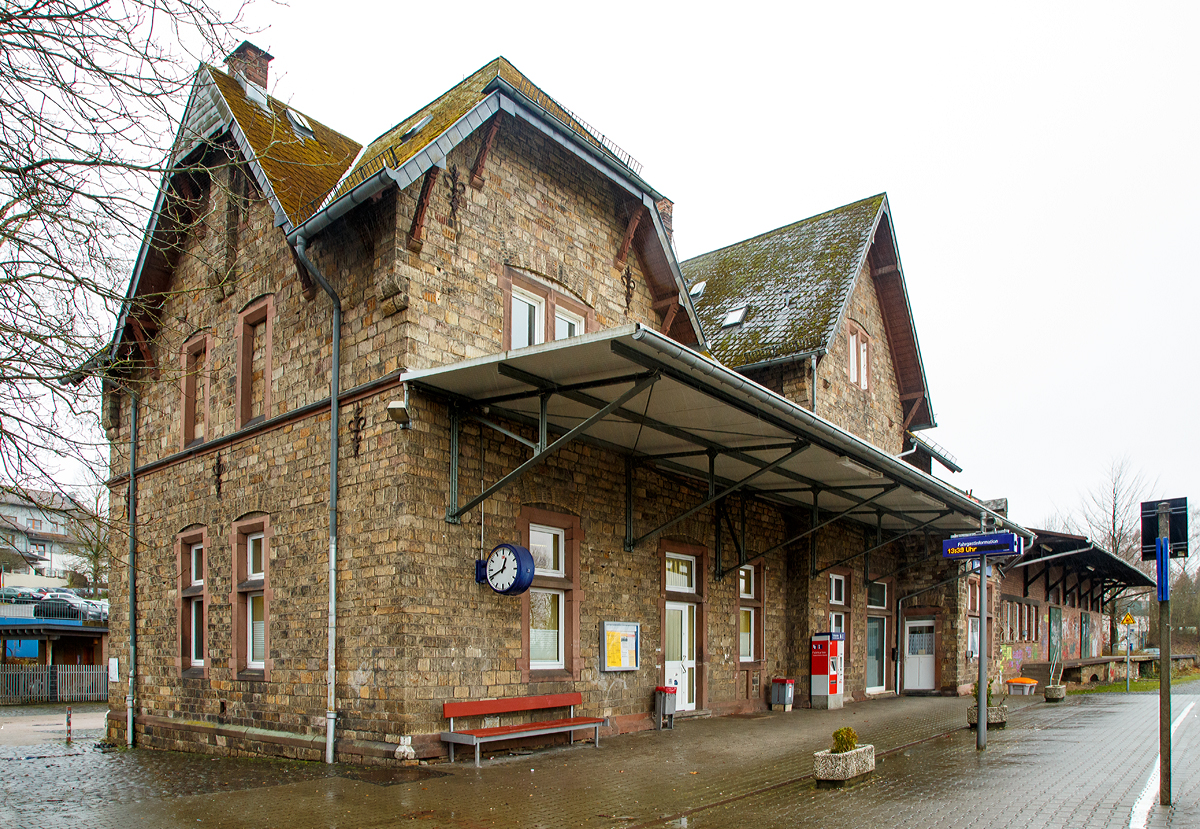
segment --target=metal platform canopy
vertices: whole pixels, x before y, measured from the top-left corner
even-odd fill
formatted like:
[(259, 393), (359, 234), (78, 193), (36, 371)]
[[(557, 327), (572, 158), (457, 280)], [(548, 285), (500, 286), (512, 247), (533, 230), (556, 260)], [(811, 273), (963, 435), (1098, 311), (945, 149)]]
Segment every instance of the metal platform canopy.
[[(1140, 587), (1153, 588), (1156, 582), (1136, 567), (1090, 542), (1086, 536), (1043, 530), (1034, 530), (1035, 539), (1020, 559), (1005, 566), (1006, 571), (1023, 567), (1023, 596), (1029, 597), (1029, 586), (1043, 578), (1046, 595), (1056, 588), (1060, 589), (1064, 604), (1070, 595), (1075, 595), (1082, 605), (1086, 599), (1091, 607), (1092, 600), (1099, 598), (1102, 606), (1126, 589)], [(1052, 580), (1051, 567), (1062, 568)]]
[[(746, 378), (652, 330), (637, 324), (479, 358), (440, 368), (405, 373), (400, 379), (420, 391), (449, 401), (451, 412), (451, 453), (448, 522), (457, 523), (463, 515), (540, 464), (565, 445), (577, 439), (627, 456), (626, 549), (631, 550), (682, 520), (715, 503), (735, 539), (739, 538), (728, 513), (722, 510), (723, 499), (736, 492), (803, 510), (813, 517), (811, 529), (772, 548), (785, 546), (839, 519), (857, 520), (876, 530), (876, 548), (919, 530), (945, 534), (978, 530), (982, 517), (1031, 539), (1032, 533), (985, 509), (979, 502)], [(530, 448), (530, 458), (464, 504), (458, 504), (459, 435), (463, 419), (472, 420)], [(635, 527), (631, 485), (633, 469), (641, 464), (708, 483), (708, 497), (657, 527)], [(501, 424), (505, 421), (531, 427), (538, 437), (531, 441)], [(735, 541), (740, 562), (771, 551), (749, 551)]]

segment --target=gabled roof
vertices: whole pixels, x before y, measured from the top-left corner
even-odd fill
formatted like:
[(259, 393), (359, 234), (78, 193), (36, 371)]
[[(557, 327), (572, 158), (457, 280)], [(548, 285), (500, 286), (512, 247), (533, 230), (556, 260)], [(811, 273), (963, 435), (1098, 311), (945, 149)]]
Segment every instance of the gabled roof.
[(289, 240), (311, 239), (352, 209), (388, 187), (409, 188), (435, 166), (445, 168), (447, 155), (475, 132), (504, 113), (531, 126), (606, 178), (620, 194), (617, 208), (623, 221), (636, 213), (641, 216), (631, 242), (645, 269), (645, 275), (657, 310), (678, 303), (685, 313), (675, 315), (670, 334), (684, 342), (699, 342), (703, 349), (703, 335), (657, 206), (664, 197), (641, 178), (639, 164), (605, 136), (545, 93), (503, 57), (498, 57), (373, 141), (338, 186), (293, 228), (288, 230)]
[[(362, 149), (360, 144), (266, 94), (261, 88), (239, 80), (205, 63), (197, 72), (171, 156), (170, 170), (163, 177), (120, 314), (107, 360), (115, 360), (126, 333), (129, 311), (135, 298), (164, 290), (171, 267), (170, 256), (177, 246), (172, 237), (180, 230), (168, 209), (168, 200), (177, 197), (172, 174), (227, 135), (240, 151), (256, 184), (275, 210), (277, 224), (289, 231), (307, 205), (319, 201), (337, 185)], [(80, 370), (89, 370), (107, 361), (98, 355)], [(311, 136), (296, 126), (297, 122), (311, 128)], [(260, 98), (261, 106), (251, 100), (250, 93)]]
[[(879, 297), (902, 400), (910, 431), (935, 426), (913, 321), (895, 242), (886, 194), (879, 194), (680, 263), (686, 281), (693, 290), (705, 285), (694, 303), (712, 354), (727, 365), (742, 371), (801, 356), (825, 354), (842, 325), (862, 267), (869, 266)], [(747, 307), (743, 323), (722, 327), (728, 312)]]
[[(323, 199), (339, 182), (363, 149), (360, 144), (239, 79), (205, 64), (198, 73), (176, 146), (175, 161), (178, 165), (200, 144), (210, 142), (228, 130), (250, 164), (259, 187), (275, 208), (281, 224), (295, 226), (304, 210)], [(296, 121), (311, 128), (310, 136)], [(261, 105), (252, 100), (252, 96), (261, 96)], [(295, 121), (288, 111), (302, 116)]]

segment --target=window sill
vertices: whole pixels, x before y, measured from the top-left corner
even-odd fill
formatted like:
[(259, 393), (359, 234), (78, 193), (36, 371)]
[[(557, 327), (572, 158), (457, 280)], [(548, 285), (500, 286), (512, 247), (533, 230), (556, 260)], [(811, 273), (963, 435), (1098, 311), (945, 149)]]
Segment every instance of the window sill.
[(236, 679), (240, 681), (266, 681), (265, 669), (245, 669), (237, 673)]
[(531, 668), (529, 672), (529, 682), (571, 682), (576, 680), (570, 672), (564, 669), (551, 669)]
[(206, 671), (205, 666), (192, 666), (182, 671), (181, 677), (184, 679), (201, 679), (206, 678)]
[(204, 595), (204, 584), (199, 584), (197, 585), (192, 585), (184, 588), (181, 594), (182, 598), (187, 598)]
[(764, 660), (758, 659), (752, 660), (739, 660), (738, 667), (739, 670), (759, 671), (765, 669)]
[(263, 590), (265, 585), (265, 579), (260, 577), (238, 583), (237, 588), (238, 592), (261, 590)]

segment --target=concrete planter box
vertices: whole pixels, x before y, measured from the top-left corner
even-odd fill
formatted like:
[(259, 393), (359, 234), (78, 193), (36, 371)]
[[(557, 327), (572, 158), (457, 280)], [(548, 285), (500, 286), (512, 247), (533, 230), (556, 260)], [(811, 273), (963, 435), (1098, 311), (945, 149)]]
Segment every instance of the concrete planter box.
[(1044, 689), (1044, 699), (1048, 702), (1060, 702), (1064, 700), (1066, 695), (1066, 685), (1047, 685)]
[[(989, 706), (987, 709), (987, 723), (989, 727), (1005, 727), (1008, 713), (1008, 708), (1006, 704), (1002, 704), (998, 706)], [(978, 705), (973, 705), (967, 709), (967, 717), (969, 727), (977, 727), (978, 723)]]
[(814, 754), (814, 762), (815, 776), (819, 784), (834, 786), (840, 786), (869, 774), (875, 770), (875, 759), (874, 746), (870, 744), (859, 746), (852, 751), (836, 754), (826, 749)]

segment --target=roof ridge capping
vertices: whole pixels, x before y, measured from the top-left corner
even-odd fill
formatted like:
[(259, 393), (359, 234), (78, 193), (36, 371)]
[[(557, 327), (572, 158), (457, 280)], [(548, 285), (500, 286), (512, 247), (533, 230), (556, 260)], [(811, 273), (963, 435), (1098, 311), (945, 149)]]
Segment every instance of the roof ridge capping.
[(721, 253), (736, 247), (754, 242), (771, 236), (833, 215), (877, 200), (881, 205), (887, 202), (886, 190), (874, 195), (851, 202), (842, 205), (777, 227), (689, 258), (680, 264), (684, 265), (689, 264), (706, 257)]

